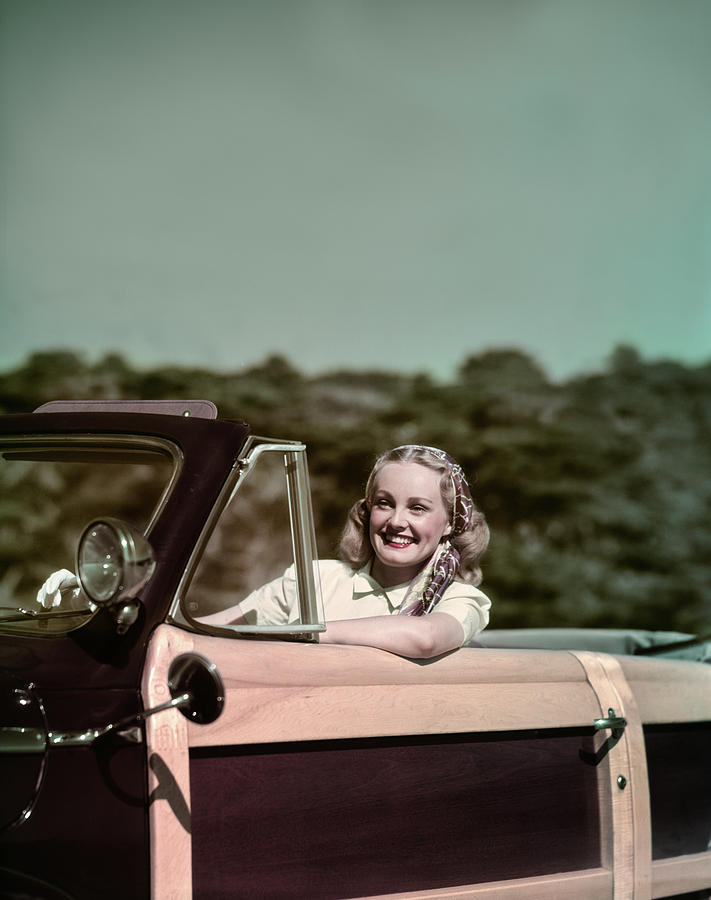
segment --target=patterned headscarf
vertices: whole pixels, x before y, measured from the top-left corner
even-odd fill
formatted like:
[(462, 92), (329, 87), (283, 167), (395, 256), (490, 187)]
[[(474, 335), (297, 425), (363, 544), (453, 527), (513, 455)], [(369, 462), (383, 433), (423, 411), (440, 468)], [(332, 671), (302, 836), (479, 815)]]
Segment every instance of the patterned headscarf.
[[(448, 538), (442, 541), (433, 555), (417, 576), (412, 580), (399, 611), (400, 615), (420, 616), (431, 612), (455, 577), (459, 567), (460, 556)], [(453, 488), (452, 537), (467, 531), (473, 521), (474, 506), (467, 480), (459, 464), (448, 454), (440, 449), (422, 445), (404, 445), (394, 450), (416, 450), (425, 451), (447, 465)]]

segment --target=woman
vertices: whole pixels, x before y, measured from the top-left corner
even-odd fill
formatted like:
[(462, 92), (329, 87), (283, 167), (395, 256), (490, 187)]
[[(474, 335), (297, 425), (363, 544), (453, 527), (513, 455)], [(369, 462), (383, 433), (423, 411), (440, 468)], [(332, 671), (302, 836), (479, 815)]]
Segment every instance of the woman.
[[(488, 545), (489, 533), (484, 517), (475, 509), (466, 479), (459, 465), (445, 451), (420, 445), (404, 445), (380, 455), (367, 481), (365, 497), (352, 506), (339, 546), (340, 560), (320, 561), (319, 568), (327, 630), (320, 637), (320, 643), (369, 645), (412, 658), (430, 658), (462, 646), (487, 626), (490, 601), (476, 586), (482, 581), (478, 561)], [(238, 605), (197, 620), (208, 625), (247, 624), (284, 624), (297, 618), (298, 604), (293, 566), (283, 576), (253, 592)]]

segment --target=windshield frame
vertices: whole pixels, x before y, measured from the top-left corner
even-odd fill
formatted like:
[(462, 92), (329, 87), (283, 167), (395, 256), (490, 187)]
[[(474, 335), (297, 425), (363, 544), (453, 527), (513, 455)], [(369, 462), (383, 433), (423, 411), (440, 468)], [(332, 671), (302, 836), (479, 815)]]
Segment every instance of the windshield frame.
[[(248, 439), (228, 478), (196, 543), (175, 594), (166, 621), (190, 631), (231, 638), (278, 638), (290, 640), (318, 641), (318, 634), (326, 630), (318, 576), (316, 543), (305, 444), (297, 441), (274, 439), (252, 435)], [(238, 492), (264, 452), (281, 452), (284, 456), (293, 553), (299, 596), (300, 624), (272, 625), (240, 625), (218, 626), (205, 625), (190, 616), (184, 607), (191, 581), (211, 535), (221, 516), (230, 503), (238, 501)]]
[[(124, 458), (133, 451), (147, 459), (159, 455), (170, 460), (171, 471), (151, 512), (143, 533), (147, 539), (161, 515), (180, 477), (184, 461), (184, 455), (180, 447), (172, 440), (154, 435), (111, 433), (91, 434), (61, 433), (45, 434), (0, 435), (0, 462), (16, 460), (84, 462), (103, 455), (105, 461), (130, 464), (131, 460)], [(17, 608), (17, 615), (0, 616), (0, 634), (37, 637), (45, 640), (60, 638), (83, 627), (98, 612), (98, 608), (88, 606), (74, 610), (25, 610), (21, 603)], [(42, 633), (38, 628), (38, 622), (47, 624), (52, 620), (63, 621), (65, 626)], [(115, 452), (115, 458), (106, 460), (107, 454), (113, 457)]]

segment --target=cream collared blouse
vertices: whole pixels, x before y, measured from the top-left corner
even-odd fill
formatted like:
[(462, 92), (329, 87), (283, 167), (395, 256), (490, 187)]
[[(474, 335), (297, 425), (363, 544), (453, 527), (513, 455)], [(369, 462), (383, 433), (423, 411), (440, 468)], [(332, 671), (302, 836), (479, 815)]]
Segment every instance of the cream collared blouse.
[[(405, 597), (409, 582), (384, 589), (370, 574), (370, 562), (360, 570), (354, 570), (344, 562), (337, 560), (321, 560), (318, 564), (326, 622), (331, 621), (397, 614)], [(238, 605), (248, 624), (281, 625), (298, 621), (299, 615), (294, 566), (290, 566), (283, 575), (252, 592)], [(462, 644), (466, 644), (485, 628), (489, 620), (490, 600), (481, 590), (471, 585), (455, 581), (447, 589), (434, 611), (451, 615), (460, 623), (463, 633)]]

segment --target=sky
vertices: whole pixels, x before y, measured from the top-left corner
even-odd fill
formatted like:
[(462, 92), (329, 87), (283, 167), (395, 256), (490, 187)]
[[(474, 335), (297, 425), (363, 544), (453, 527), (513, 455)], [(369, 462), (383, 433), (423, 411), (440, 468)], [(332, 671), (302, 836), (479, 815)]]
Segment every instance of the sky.
[(68, 348), (94, 359), (115, 351), (140, 368), (173, 363), (236, 372), (278, 352), (307, 374), (342, 368), (426, 372), (446, 380), (467, 357), (494, 348), (524, 349), (556, 380), (600, 369), (616, 345), (633, 344), (646, 359), (670, 358), (695, 365), (711, 358), (711, 3), (701, 0), (343, 0), (104, 0), (0, 0), (0, 371), (15, 368), (34, 351)]

